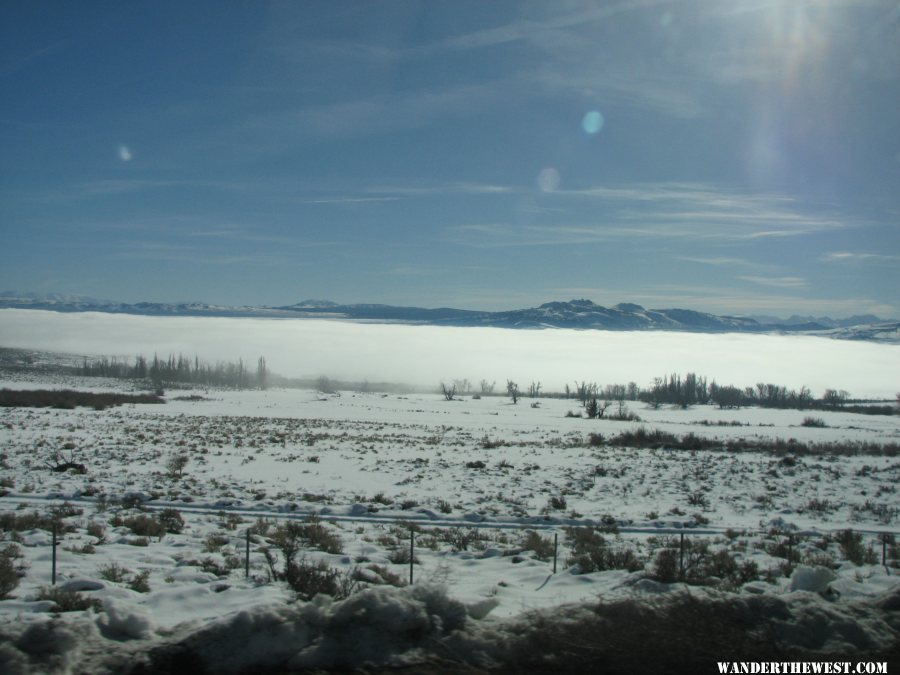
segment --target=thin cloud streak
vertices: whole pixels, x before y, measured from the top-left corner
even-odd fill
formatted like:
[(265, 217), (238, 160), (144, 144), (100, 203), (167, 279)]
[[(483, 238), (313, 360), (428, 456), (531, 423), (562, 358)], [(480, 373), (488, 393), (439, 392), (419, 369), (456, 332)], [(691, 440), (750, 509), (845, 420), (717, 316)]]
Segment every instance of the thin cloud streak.
[(827, 262), (893, 262), (900, 261), (900, 255), (892, 255), (868, 253), (840, 252), (831, 252), (821, 257), (821, 260)]
[(689, 256), (674, 256), (675, 259), (690, 262), (713, 266), (730, 267), (764, 268), (769, 266), (742, 258), (724, 257), (711, 257)]
[[(183, 246), (154, 242), (133, 242), (128, 248), (120, 250), (113, 254), (117, 259), (144, 260), (166, 262), (179, 262), (195, 264), (216, 265), (273, 265), (287, 262), (287, 258), (278, 254), (234, 254), (213, 252), (205, 248)], [(296, 265), (302, 265), (302, 262), (290, 261)]]
[(779, 288), (803, 288), (808, 286), (808, 282), (802, 278), (796, 277), (773, 277), (751, 276), (737, 276), (738, 279), (759, 285), (768, 286)]
[(469, 223), (449, 227), (446, 234), (450, 242), (476, 247), (566, 245), (588, 244), (628, 239), (691, 239), (708, 241), (737, 242), (771, 238), (795, 237), (859, 226), (863, 224), (845, 218), (800, 212), (792, 199), (783, 195), (747, 195), (728, 191), (720, 187), (691, 184), (647, 184), (552, 192), (547, 196), (548, 200), (586, 199), (599, 200), (607, 210), (602, 222), (586, 223), (560, 222), (555, 224)]
[(542, 21), (518, 20), (491, 28), (475, 31), (443, 40), (411, 51), (416, 54), (461, 50), (470, 50), (496, 46), (518, 41), (532, 39), (541, 34), (571, 27), (576, 27), (600, 21), (625, 13), (649, 7), (670, 4), (672, 0), (634, 0), (613, 5), (554, 17)]

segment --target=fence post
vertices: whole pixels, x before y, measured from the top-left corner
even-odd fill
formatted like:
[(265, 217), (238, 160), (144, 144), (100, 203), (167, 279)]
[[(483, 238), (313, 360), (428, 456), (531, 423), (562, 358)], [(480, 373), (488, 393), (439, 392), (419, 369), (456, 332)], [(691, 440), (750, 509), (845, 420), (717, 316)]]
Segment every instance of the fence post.
[(684, 557), (684, 533), (682, 532), (678, 534), (680, 534), (679, 559), (679, 578), (683, 580), (684, 574), (684, 565), (683, 561)]
[(245, 556), (245, 578), (249, 578), (249, 573), (250, 565), (249, 561), (250, 551), (250, 539), (251, 535), (249, 527), (246, 531)]
[(557, 567), (558, 545), (558, 533), (554, 532), (554, 552), (553, 569), (553, 573), (556, 574), (557, 572)]
[(412, 585), (414, 576), (414, 532), (412, 528), (410, 530), (410, 553), (409, 584)]
[(793, 554), (792, 556), (793, 548), (793, 538), (792, 533), (788, 533), (788, 561), (789, 565), (793, 565)]
[(57, 553), (57, 523), (54, 518), (51, 529), (52, 533), (52, 553), (51, 558), (52, 564), (51, 585), (55, 585), (56, 581)]

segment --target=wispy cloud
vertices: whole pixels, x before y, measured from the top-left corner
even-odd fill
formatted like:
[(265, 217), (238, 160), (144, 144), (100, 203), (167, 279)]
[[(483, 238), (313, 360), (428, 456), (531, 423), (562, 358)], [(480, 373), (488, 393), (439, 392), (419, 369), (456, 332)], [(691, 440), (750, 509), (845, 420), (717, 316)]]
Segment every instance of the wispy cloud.
[(39, 61), (67, 47), (71, 43), (67, 38), (56, 42), (0, 64), (0, 77), (4, 77), (15, 73), (26, 68)]
[[(144, 260), (170, 262), (179, 262), (206, 265), (268, 265), (281, 264), (288, 261), (285, 257), (279, 254), (268, 254), (216, 252), (207, 248), (182, 246), (174, 244), (155, 242), (131, 242), (115, 254), (120, 259)], [(291, 261), (291, 264), (301, 265), (301, 262)]]
[(464, 273), (489, 271), (493, 269), (489, 267), (474, 265), (451, 265), (417, 264), (399, 264), (390, 266), (385, 269), (385, 273), (397, 276), (443, 276), (450, 275), (456, 277)]
[(780, 277), (752, 276), (737, 276), (738, 279), (759, 285), (768, 286), (779, 288), (802, 288), (808, 285), (807, 280), (797, 277), (788, 276)]
[(547, 63), (543, 65), (533, 76), (535, 81), (549, 92), (577, 93), (582, 97), (596, 100), (613, 101), (644, 109), (649, 109), (682, 119), (696, 119), (709, 113), (708, 108), (690, 87), (685, 86), (674, 79), (641, 72), (639, 68), (631, 67), (627, 75), (616, 73), (599, 73), (595, 71), (578, 72), (568, 64)]
[(347, 204), (397, 201), (400, 197), (372, 197), (350, 196), (339, 196), (341, 197), (320, 198), (302, 199), (298, 200), (299, 203), (310, 204)]
[(824, 255), (821, 259), (826, 262), (876, 262), (894, 263), (900, 260), (900, 255), (880, 254), (856, 252), (832, 252)]
[(675, 259), (690, 262), (719, 267), (733, 267), (760, 268), (766, 266), (759, 263), (745, 259), (730, 257), (714, 257), (692, 256), (674, 256)]
[(191, 230), (180, 233), (187, 237), (217, 240), (236, 243), (264, 243), (280, 245), (290, 244), (295, 246), (302, 243), (303, 246), (325, 246), (334, 244), (339, 242), (320, 241), (310, 242), (301, 242), (295, 237), (280, 235), (267, 234), (257, 229), (253, 229), (237, 226), (227, 226), (215, 226), (208, 228)]
[(442, 184), (426, 185), (397, 185), (373, 186), (366, 189), (366, 191), (375, 194), (382, 194), (402, 196), (421, 196), (445, 194), (492, 195), (510, 194), (520, 192), (522, 188), (488, 183), (462, 182), (451, 182)]
[(472, 117), (501, 104), (506, 105), (512, 100), (520, 100), (523, 95), (534, 95), (507, 78), (488, 82), (462, 84), (403, 92), (385, 92), (378, 95), (331, 104), (307, 105), (284, 108), (275, 112), (262, 113), (243, 121), (227, 131), (220, 129), (215, 131), (214, 138), (219, 139), (226, 137), (230, 146), (237, 142), (249, 150), (266, 153), (281, 152), (297, 144), (358, 137), (427, 127), (442, 119)]
[(494, 27), (462, 34), (433, 43), (416, 51), (420, 53), (456, 50), (466, 50), (486, 48), (523, 40), (530, 40), (546, 33), (602, 21), (623, 13), (635, 11), (646, 7), (667, 4), (671, 0), (632, 0), (602, 7), (591, 6), (581, 11), (546, 17), (540, 20), (519, 19)]
[[(644, 184), (552, 192), (546, 196), (547, 200), (585, 199), (599, 202), (604, 215), (587, 222), (585, 215), (570, 215), (566, 220), (548, 224), (468, 223), (448, 228), (447, 238), (454, 242), (478, 247), (588, 244), (627, 239), (684, 239), (738, 243), (761, 239), (794, 237), (849, 228), (861, 224), (845, 217), (804, 210), (790, 198), (782, 195), (744, 194), (716, 186), (677, 184)], [(580, 213), (597, 211), (593, 208), (581, 208)]]

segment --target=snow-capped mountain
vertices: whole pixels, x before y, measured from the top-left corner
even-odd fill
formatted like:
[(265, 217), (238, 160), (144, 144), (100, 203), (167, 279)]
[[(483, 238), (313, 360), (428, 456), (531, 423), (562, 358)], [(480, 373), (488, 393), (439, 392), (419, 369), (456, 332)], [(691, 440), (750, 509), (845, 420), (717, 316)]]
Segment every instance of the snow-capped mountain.
[(331, 301), (310, 299), (286, 306), (228, 306), (194, 302), (188, 303), (162, 303), (142, 302), (130, 304), (71, 295), (39, 295), (31, 293), (0, 292), (0, 308), (36, 309), (64, 312), (97, 312), (163, 316), (277, 317), (288, 318), (325, 318), (436, 325), (523, 328), (560, 328), (618, 330), (667, 330), (701, 332), (783, 332), (812, 334), (838, 338), (900, 342), (900, 323), (868, 315), (841, 320), (795, 316), (785, 320), (772, 317), (721, 316), (687, 309), (647, 309), (634, 303), (621, 303), (611, 307), (604, 307), (586, 299), (549, 302), (533, 308), (495, 312), (442, 308), (403, 307), (380, 304), (339, 304)]

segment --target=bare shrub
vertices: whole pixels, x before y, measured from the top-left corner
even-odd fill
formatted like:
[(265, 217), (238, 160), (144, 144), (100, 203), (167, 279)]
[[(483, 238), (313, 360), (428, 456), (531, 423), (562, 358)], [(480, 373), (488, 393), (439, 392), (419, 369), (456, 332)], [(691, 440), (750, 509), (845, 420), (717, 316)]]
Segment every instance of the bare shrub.
[(344, 573), (331, 567), (324, 561), (311, 562), (302, 557), (299, 561), (293, 562), (285, 569), (284, 579), (301, 600), (310, 601), (317, 595), (322, 594), (330, 596), (336, 599), (343, 599), (350, 596), (359, 586), (358, 576), (354, 572)]
[(856, 565), (873, 564), (877, 564), (878, 558), (873, 549), (867, 548), (863, 545), (863, 535), (850, 529), (846, 529), (837, 533), (834, 537), (840, 548), (843, 556), (852, 562)]
[(165, 529), (167, 533), (177, 534), (182, 532), (185, 526), (185, 522), (181, 514), (177, 509), (171, 508), (166, 508), (159, 512), (157, 516), (158, 521)]
[(565, 510), (567, 507), (567, 501), (563, 495), (555, 496), (555, 495), (550, 497), (548, 504), (549, 508), (555, 510)]
[(55, 586), (49, 588), (43, 587), (38, 591), (37, 600), (41, 601), (48, 600), (54, 603), (55, 607), (53, 611), (57, 613), (80, 611), (91, 609), (99, 612), (103, 610), (103, 606), (99, 599), (87, 597), (75, 591), (67, 590)]
[(203, 550), (204, 552), (211, 553), (218, 552), (223, 546), (227, 545), (229, 541), (229, 536), (215, 532), (207, 535), (204, 541)]
[(102, 524), (94, 522), (87, 524), (86, 531), (88, 535), (94, 537), (98, 540), (96, 543), (99, 544), (105, 541), (105, 529)]
[(566, 529), (567, 536), (573, 541), (573, 556), (567, 559), (567, 566), (577, 566), (580, 573), (589, 573), (613, 569), (626, 569), (633, 572), (644, 568), (644, 564), (631, 548), (616, 548), (609, 546), (603, 536), (591, 528), (584, 527)]
[(524, 550), (529, 550), (534, 552), (536, 558), (543, 561), (547, 561), (554, 556), (554, 544), (549, 538), (545, 538), (535, 531), (529, 530), (522, 536), (521, 545)]
[(146, 569), (141, 572), (136, 574), (128, 581), (128, 585), (131, 590), (141, 593), (149, 593), (151, 589), (148, 582), (150, 572)]
[(143, 514), (135, 515), (124, 519), (123, 524), (131, 530), (133, 534), (143, 537), (156, 537), (161, 540), (167, 532), (166, 526), (161, 522), (152, 516)]
[(687, 501), (689, 505), (706, 509), (710, 504), (709, 500), (705, 493), (699, 490), (689, 493)]
[(679, 574), (679, 553), (676, 549), (668, 548), (664, 548), (657, 553), (654, 563), (652, 576), (658, 581), (665, 583), (671, 583), (677, 581)]
[[(361, 582), (375, 583), (377, 585), (389, 585), (397, 587), (402, 587), (406, 585), (405, 580), (400, 576), (385, 566), (372, 563), (363, 568), (372, 574), (364, 575), (362, 570), (357, 569), (354, 573), (355, 578)], [(373, 581), (372, 576), (376, 577), (377, 581)]]
[(289, 521), (275, 528), (268, 537), (272, 545), (281, 552), (283, 559), (283, 566), (279, 569), (273, 552), (266, 546), (262, 550), (269, 566), (270, 574), (274, 579), (289, 581), (288, 577), (292, 574), (292, 568), (296, 566), (297, 555), (303, 546), (307, 546), (317, 548), (325, 552), (335, 554), (343, 552), (342, 543), (339, 536), (329, 531), (315, 516), (311, 516), (305, 522)]
[(399, 564), (408, 565), (412, 559), (413, 564), (420, 564), (419, 558), (415, 556), (411, 556), (410, 547), (401, 543), (393, 548), (388, 554), (387, 557), (390, 562), (394, 564)]
[(483, 534), (476, 528), (465, 528), (460, 526), (452, 528), (434, 528), (431, 533), (435, 538), (450, 545), (454, 551), (466, 551), (471, 546), (477, 542), (483, 540)]
[(131, 571), (117, 562), (114, 561), (98, 569), (98, 576), (105, 580), (116, 583), (123, 583), (131, 572)]
[(16, 544), (10, 544), (0, 551), (0, 599), (8, 597), (11, 592), (18, 586), (20, 577), (24, 570), (16, 565), (15, 559), (22, 556), (21, 551)]

